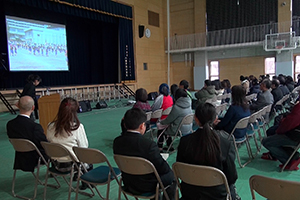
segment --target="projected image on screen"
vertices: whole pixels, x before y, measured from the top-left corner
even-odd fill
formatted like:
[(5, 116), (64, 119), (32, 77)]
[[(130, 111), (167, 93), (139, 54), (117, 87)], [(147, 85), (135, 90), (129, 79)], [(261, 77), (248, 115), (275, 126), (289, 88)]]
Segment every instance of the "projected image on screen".
[(67, 47), (66, 38), (66, 30), (64, 25), (45, 22), (9, 16), (6, 16), (7, 39), (10, 71), (67, 71), (68, 69)]

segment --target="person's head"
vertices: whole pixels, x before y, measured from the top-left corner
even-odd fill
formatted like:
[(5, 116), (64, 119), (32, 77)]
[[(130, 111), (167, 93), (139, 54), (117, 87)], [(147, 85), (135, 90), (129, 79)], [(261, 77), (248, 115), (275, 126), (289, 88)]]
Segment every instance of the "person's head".
[(175, 93), (175, 100), (177, 100), (182, 97), (187, 97), (187, 92), (183, 89), (182, 88), (178, 88)]
[(260, 84), (260, 88), (262, 91), (266, 91), (270, 89), (271, 87), (271, 81), (267, 79), (264, 79)]
[(68, 98), (63, 99), (61, 103), (60, 104), (58, 112), (56, 117), (54, 121), (55, 131), (55, 135), (61, 134), (59, 135), (65, 135), (64, 132), (69, 136), (73, 134), (71, 132), (78, 129), (80, 125), (80, 122), (77, 116), (77, 113), (79, 106), (78, 102), (74, 99), (70, 97), (66, 97)]
[(42, 82), (42, 80), (39, 75), (35, 74), (32, 74), (28, 76), (27, 80), (28, 82), (32, 82), (35, 86), (39, 85), (40, 82)]
[(33, 101), (32, 97), (28, 96), (24, 96), (20, 98), (17, 104), (18, 109), (19, 107), (20, 113), (21, 114), (25, 114), (30, 115), (34, 109), (34, 99)]
[(215, 86), (215, 90), (219, 90), (222, 89), (222, 88), (221, 84), (219, 80), (215, 80), (210, 83)]
[(244, 87), (240, 85), (236, 85), (232, 87), (232, 104), (234, 105), (241, 106), (244, 110), (248, 109), (248, 106), (247, 101), (245, 97), (246, 95), (246, 91)]
[(169, 86), (165, 83), (162, 83), (159, 87), (159, 93), (165, 95), (163, 96), (168, 96), (170, 92), (169, 90)]
[(204, 81), (205, 87), (207, 87), (212, 85), (211, 81), (207, 79), (207, 80)]
[(127, 130), (134, 130), (139, 132), (142, 134), (144, 134), (146, 129), (145, 122), (147, 121), (147, 117), (145, 113), (145, 112), (138, 108), (132, 108), (125, 113), (124, 118), (124, 124)]
[(179, 88), (177, 84), (173, 84), (172, 86), (171, 84), (171, 93), (173, 97), (175, 97), (175, 93), (178, 88)]
[(255, 86), (255, 85), (259, 85), (259, 83), (257, 79), (255, 77), (252, 81), (252, 85)]
[(220, 145), (219, 138), (213, 130), (212, 128), (213, 124), (216, 119), (217, 115), (215, 107), (211, 104), (207, 103), (201, 103), (196, 109), (195, 116), (195, 120), (196, 122), (203, 131), (198, 132), (197, 130), (196, 134), (198, 133), (197, 137), (193, 142), (192, 140), (191, 149), (194, 150), (195, 159), (200, 161), (202, 165), (214, 165), (220, 158)]
[(285, 79), (283, 75), (281, 77), (279, 74), (278, 79), (281, 85), (284, 85), (285, 83)]
[(249, 78), (250, 82), (251, 81), (256, 77), (254, 75), (250, 75)]
[(293, 78), (291, 76), (287, 76), (286, 79), (286, 84), (294, 83), (293, 82)]
[(231, 88), (231, 84), (229, 80), (228, 79), (224, 79), (224, 82), (226, 82), (226, 88)]
[(188, 89), (189, 85), (189, 82), (185, 80), (182, 80), (179, 85), (180, 88), (184, 89)]
[(242, 75), (240, 75), (240, 80), (241, 82), (245, 80), (245, 77)]
[(275, 80), (272, 80), (271, 84), (271, 88), (274, 89), (278, 87), (279, 87), (280, 84), (278, 80), (277, 79), (273, 79)]
[(272, 80), (278, 80), (278, 76), (274, 75), (272, 78)]
[(141, 88), (140, 88), (136, 90), (136, 101), (147, 102), (148, 97), (147, 92), (145, 89)]

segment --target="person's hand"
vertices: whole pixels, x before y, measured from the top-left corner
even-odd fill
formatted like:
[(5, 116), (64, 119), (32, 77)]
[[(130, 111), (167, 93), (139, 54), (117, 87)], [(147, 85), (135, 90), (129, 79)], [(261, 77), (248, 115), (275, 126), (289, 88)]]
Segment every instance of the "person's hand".
[(220, 121), (217, 117), (213, 123), (215, 126), (221, 121), (221, 119)]

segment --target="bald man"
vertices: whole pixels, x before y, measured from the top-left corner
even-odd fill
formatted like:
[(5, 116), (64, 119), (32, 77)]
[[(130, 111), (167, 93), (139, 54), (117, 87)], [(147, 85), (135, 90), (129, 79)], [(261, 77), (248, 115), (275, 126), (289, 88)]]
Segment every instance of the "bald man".
[[(45, 153), (45, 152), (40, 143), (42, 141), (47, 141), (47, 140), (41, 125), (34, 122), (30, 117), (31, 114), (34, 110), (34, 100), (29, 96), (22, 96), (16, 106), (20, 109), (20, 114), (16, 118), (12, 120), (7, 123), (7, 134), (9, 138), (27, 139), (33, 142), (37, 147), (45, 158), (47, 160), (48, 158)], [(36, 165), (38, 161), (38, 155), (35, 151), (33, 152), (16, 152), (15, 155), (14, 169), (20, 169), (24, 171), (29, 171), (33, 172)]]

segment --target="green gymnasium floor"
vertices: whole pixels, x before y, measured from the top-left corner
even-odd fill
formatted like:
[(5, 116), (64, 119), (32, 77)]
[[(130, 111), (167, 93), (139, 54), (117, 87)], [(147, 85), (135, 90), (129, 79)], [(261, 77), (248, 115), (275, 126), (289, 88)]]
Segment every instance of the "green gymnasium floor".
[[(79, 119), (85, 128), (89, 142), (89, 147), (98, 149), (104, 152), (113, 166), (116, 166), (113, 157), (112, 147), (114, 138), (120, 134), (120, 121), (126, 110), (130, 108), (129, 106), (122, 106), (119, 102), (118, 106), (100, 110), (94, 110), (90, 112), (79, 114)], [(248, 182), (250, 177), (255, 174), (287, 180), (300, 181), (300, 171), (288, 171), (280, 173), (278, 168), (279, 162), (261, 160), (260, 157), (261, 153), (267, 151), (262, 148), (262, 152), (249, 164), (244, 168), (240, 168), (236, 162), (237, 169), (239, 177), (236, 185), (238, 193), (243, 200), (252, 199), (251, 196)], [(6, 132), (6, 123), (16, 116), (7, 112), (5, 113), (0, 113), (0, 159), (1, 163), (0, 168), (0, 199), (5, 200), (14, 199), (11, 193), (11, 184), (13, 173), (14, 150), (11, 144), (9, 143)], [(15, 191), (23, 195), (31, 196), (33, 193), (33, 176), (29, 173), (17, 172), (17, 182)], [(68, 186), (59, 178), (62, 185), (60, 189), (47, 188), (47, 199), (55, 200), (59, 199), (63, 200), (68, 198)], [(117, 199), (118, 195), (118, 187), (115, 181), (111, 183), (110, 195), (110, 199)], [(246, 159), (247, 155), (246, 147), (244, 145), (240, 147), (240, 153), (241, 157)], [(39, 186), (38, 189), (37, 199), (39, 200), (43, 198), (43, 186)], [(173, 153), (167, 160), (171, 166), (176, 160), (176, 153)], [(106, 186), (98, 186), (99, 189), (104, 195), (106, 190)], [(42, 167), (40, 174), (42, 180), (45, 173), (45, 167)], [(79, 194), (79, 199), (90, 199), (90, 198)], [(73, 191), (72, 195), (72, 199), (75, 199), (75, 194)], [(252, 140), (252, 149), (254, 150), (255, 146)], [(100, 199), (96, 195), (93, 199)], [(264, 199), (264, 198), (257, 196), (257, 199)], [(50, 178), (50, 183), (53, 182)], [(72, 183), (75, 187), (75, 182)]]

